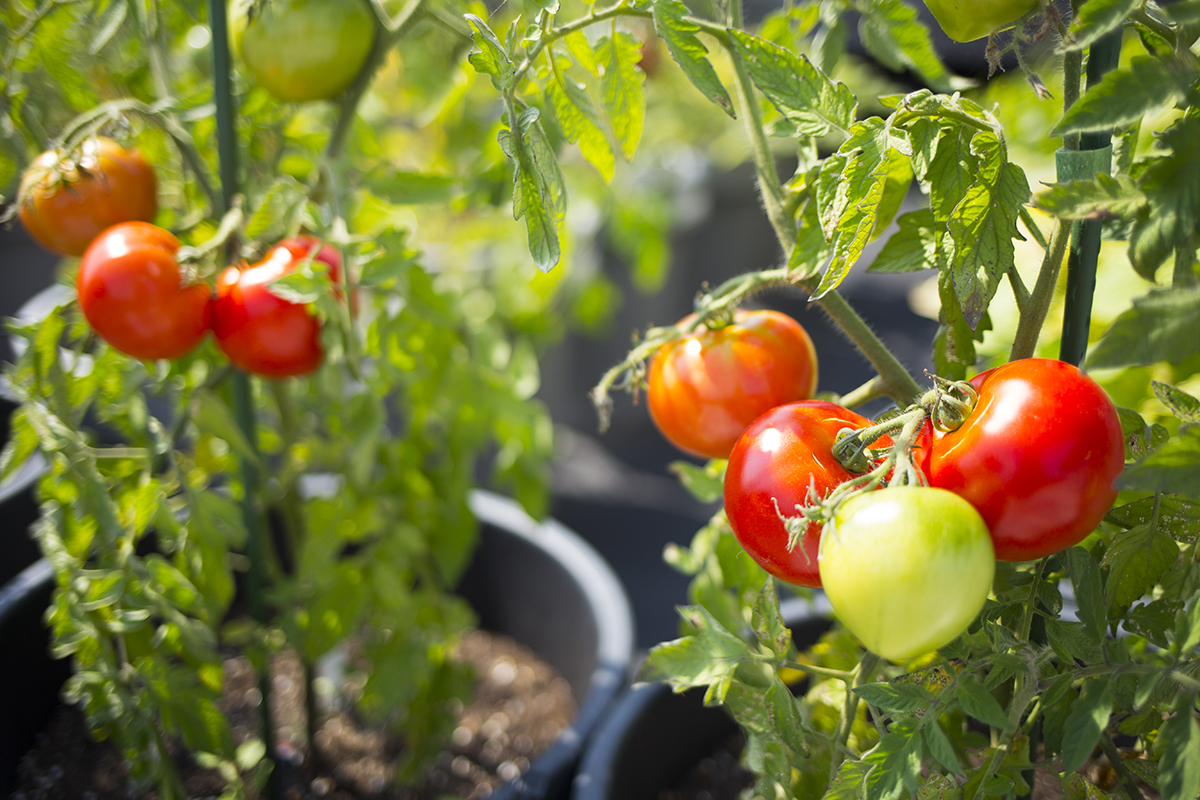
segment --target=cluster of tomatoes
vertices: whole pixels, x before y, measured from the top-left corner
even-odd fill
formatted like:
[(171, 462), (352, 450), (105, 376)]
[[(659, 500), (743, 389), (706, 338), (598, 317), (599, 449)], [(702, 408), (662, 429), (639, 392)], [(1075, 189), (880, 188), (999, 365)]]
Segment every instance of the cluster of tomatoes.
[(296, 269), (319, 247), (312, 259), (326, 264), (332, 282), (340, 281), (341, 259), (337, 250), (307, 235), (278, 243), (255, 266), (229, 267), (218, 277), (216, 294), (202, 281), (188, 283), (176, 257), (181, 243), (172, 233), (151, 223), (157, 212), (155, 169), (135, 150), (127, 150), (109, 139), (99, 138), (87, 141), (72, 160), (52, 150), (37, 158), (22, 180), (20, 218), (32, 236), (48, 248), (65, 255), (81, 255), (76, 284), (79, 305), (92, 330), (117, 350), (140, 359), (178, 358), (191, 352), (211, 330), (218, 345), (233, 363), (251, 373), (278, 378), (310, 373), (321, 364), (320, 320), (303, 304), (292, 303), (270, 292), (268, 283)]
[[(796, 585), (824, 588), (840, 618), (872, 651), (897, 660), (933, 650), (956, 638), (979, 613), (991, 589), (995, 560), (1027, 561), (1076, 545), (1095, 528), (1116, 497), (1114, 483), (1124, 466), (1124, 440), (1115, 407), (1099, 385), (1071, 365), (1048, 359), (1022, 359), (980, 374), (970, 382), (978, 396), (972, 411), (955, 431), (940, 431), (925, 417), (905, 456), (921, 475), (922, 483), (855, 493), (832, 510), (832, 519), (807, 519), (801, 514), (860, 476), (834, 456), (839, 437), (871, 427), (871, 421), (834, 403), (810, 400), (817, 376), (812, 344), (798, 323), (773, 311), (739, 312), (732, 323), (714, 330), (705, 327), (659, 350), (649, 371), (649, 405), (654, 422), (671, 441), (688, 452), (727, 460), (724, 490), (725, 513), (743, 548), (770, 574)], [(895, 443), (886, 434), (873, 442), (868, 467), (877, 467)]]

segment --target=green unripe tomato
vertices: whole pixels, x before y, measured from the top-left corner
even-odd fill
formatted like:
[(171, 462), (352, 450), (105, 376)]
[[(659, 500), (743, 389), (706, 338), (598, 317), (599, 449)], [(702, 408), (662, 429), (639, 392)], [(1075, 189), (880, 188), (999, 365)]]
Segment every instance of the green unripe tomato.
[(995, 563), (993, 548), (987, 527), (971, 505), (953, 493), (939, 489), (919, 487), (894, 487), (855, 496), (839, 507), (832, 525), (827, 525), (820, 544), (819, 567), (821, 580), (835, 613), (867, 649), (895, 662), (935, 650), (955, 640), (971, 623), (982, 608), (992, 586)]
[(333, 98), (345, 90), (361, 71), (373, 47), (376, 34), (375, 19), (366, 0), (236, 0), (230, 0), (229, 27), (231, 47), (257, 82), (278, 98), (298, 102)]
[(959, 42), (968, 42), (987, 36), (994, 31), (1012, 27), (1022, 16), (1038, 7), (1038, 0), (925, 0), (927, 6), (948, 37)]

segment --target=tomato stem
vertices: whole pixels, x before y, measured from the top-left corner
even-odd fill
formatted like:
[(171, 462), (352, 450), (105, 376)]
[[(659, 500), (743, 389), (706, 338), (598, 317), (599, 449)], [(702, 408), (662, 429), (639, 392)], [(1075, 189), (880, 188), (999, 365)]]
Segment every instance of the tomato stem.
[(841, 765), (844, 761), (846, 747), (859, 704), (859, 696), (852, 690), (869, 682), (880, 661), (880, 656), (865, 649), (863, 655), (853, 674), (853, 680), (847, 684), (845, 704), (834, 735), (835, 747), (831, 756), (830, 783), (834, 780)]

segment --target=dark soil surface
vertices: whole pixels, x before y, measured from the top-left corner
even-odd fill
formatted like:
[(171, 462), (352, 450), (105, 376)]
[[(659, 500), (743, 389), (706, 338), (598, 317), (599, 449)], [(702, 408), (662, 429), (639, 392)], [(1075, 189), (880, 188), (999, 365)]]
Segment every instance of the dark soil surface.
[(660, 793), (659, 800), (738, 800), (742, 791), (754, 784), (753, 774), (740, 764), (740, 756), (745, 744), (745, 737), (741, 731), (737, 731), (722, 741), (711, 753), (695, 765), (679, 785)]
[[(473, 799), (487, 797), (499, 785), (518, 776), (576, 716), (575, 701), (565, 680), (511, 638), (477, 630), (465, 638), (458, 657), (471, 663), (478, 678), (474, 700), (460, 709), (458, 725), (449, 744), (419, 786), (392, 786), (393, 765), (403, 745), (379, 731), (362, 727), (351, 713), (341, 712), (324, 717), (315, 737), (319, 759), (306, 758), (304, 738), (304, 685), (299, 661), (292, 654), (281, 654), (272, 662), (273, 710), (280, 756), (292, 761), (291, 769), (280, 769), (299, 777), (286, 793), (288, 800), (430, 800), (447, 795)], [(79, 709), (62, 707), (21, 764), (21, 781), (12, 800), (129, 800), (127, 768), (110, 743), (92, 741)], [(247, 659), (238, 657), (225, 662), (225, 695), (223, 704), (237, 743), (257, 737), (261, 696)], [(188, 794), (194, 797), (219, 796), (225, 784), (216, 772), (198, 767), (183, 753), (176, 758)], [(143, 794), (141, 800), (158, 800), (154, 791)]]

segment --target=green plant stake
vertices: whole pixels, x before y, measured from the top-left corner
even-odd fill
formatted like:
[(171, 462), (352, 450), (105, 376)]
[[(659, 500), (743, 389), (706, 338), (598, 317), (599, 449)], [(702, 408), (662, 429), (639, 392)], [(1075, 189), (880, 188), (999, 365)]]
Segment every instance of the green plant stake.
[[(237, 187), (237, 164), (236, 131), (230, 74), (230, 58), (225, 4), (220, 0), (208, 0), (213, 66), (213, 88), (216, 110), (221, 201), (223, 214), (231, 208)], [(247, 532), (247, 555), (249, 562), (247, 581), (248, 604), (254, 622), (262, 626), (268, 621), (264, 597), (265, 547), (265, 534), (262, 514), (257, 504), (259, 481), (257, 466), (248, 458), (242, 457), (240, 461), (243, 484), (242, 509)], [(232, 380), (235, 419), (252, 451), (259, 452), (254, 419), (252, 388), (249, 374), (235, 369)], [(263, 740), (268, 758), (275, 763), (275, 752), (269, 670), (269, 662), (263, 662), (258, 677)], [(268, 794), (276, 797), (280, 788), (273, 768), (269, 777)]]
[[(1098, 257), (1101, 244), (1101, 222), (1097, 219), (1087, 219), (1073, 223), (1068, 262), (1066, 298), (1059, 359), (1078, 366), (1086, 353)], [(1112, 157), (1111, 130), (1081, 133), (1078, 150), (1060, 149), (1056, 154), (1058, 179), (1060, 183), (1073, 180), (1090, 179), (1097, 173), (1110, 174)], [(1121, 32), (1120, 28), (1099, 39), (1091, 48), (1087, 71), (1087, 85), (1089, 89), (1098, 84), (1106, 74), (1116, 66), (1120, 55)]]

